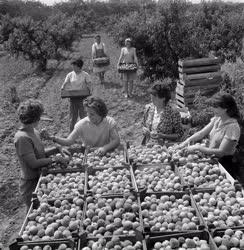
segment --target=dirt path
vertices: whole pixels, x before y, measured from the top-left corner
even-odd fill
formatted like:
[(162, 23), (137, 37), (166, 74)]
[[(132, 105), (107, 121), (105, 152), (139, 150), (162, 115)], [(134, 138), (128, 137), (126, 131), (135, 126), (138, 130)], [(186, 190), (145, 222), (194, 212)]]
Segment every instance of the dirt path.
[[(8, 56), (4, 56), (0, 58), (0, 97), (2, 101), (0, 103), (0, 200), (0, 241), (6, 246), (16, 237), (25, 216), (24, 207), (19, 198), (18, 183), (19, 173), (19, 169), (13, 144), (13, 137), (18, 125), (15, 114), (15, 108), (9, 101), (9, 87), (16, 86), (19, 96), (21, 100), (32, 97), (37, 97), (43, 102), (47, 114), (54, 119), (54, 123), (41, 122), (40, 127), (47, 127), (51, 133), (67, 136), (69, 129), (68, 121), (69, 111), (69, 101), (60, 99), (60, 87), (66, 75), (71, 69), (70, 60), (61, 63), (53, 74), (51, 78), (46, 75), (40, 76), (35, 75), (30, 64), (22, 60), (17, 60)], [(136, 94), (134, 98), (130, 100), (125, 100), (122, 94), (122, 90), (119, 77), (116, 71), (116, 66), (120, 50), (115, 45), (110, 38), (104, 35), (103, 40), (108, 48), (108, 52), (111, 60), (111, 67), (110, 71), (106, 73), (107, 89), (102, 93), (102, 97), (107, 103), (109, 110), (109, 115), (113, 116), (117, 121), (120, 133), (122, 139), (133, 140), (138, 143), (141, 139), (141, 135), (140, 124), (144, 105), (149, 98), (145, 95), (144, 87), (137, 83)], [(92, 69), (90, 55), (93, 38), (82, 39), (77, 46), (75, 51), (70, 55), (70, 59), (82, 56), (85, 61), (84, 70), (90, 73), (92, 73)], [(97, 78), (92, 74), (92, 78), (94, 84), (97, 84)]]

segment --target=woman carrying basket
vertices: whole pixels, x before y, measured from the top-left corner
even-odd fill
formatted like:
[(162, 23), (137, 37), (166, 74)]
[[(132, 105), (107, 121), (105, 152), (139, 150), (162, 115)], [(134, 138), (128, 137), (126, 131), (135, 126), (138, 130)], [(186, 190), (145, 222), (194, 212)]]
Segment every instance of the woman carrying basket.
[[(105, 44), (101, 42), (101, 37), (100, 35), (96, 35), (95, 38), (95, 42), (92, 46), (92, 52), (93, 68), (93, 72), (98, 75), (100, 82), (104, 87), (104, 75), (107, 70), (108, 70), (109, 66), (109, 58), (108, 58), (106, 49)], [(100, 59), (101, 60), (96, 60), (96, 59)]]
[(124, 47), (121, 49), (121, 53), (119, 58), (117, 67), (120, 68), (121, 64), (126, 64), (130, 65), (135, 64), (135, 70), (133, 70), (123, 71), (122, 76), (121, 74), (122, 79), (124, 82), (124, 86), (125, 98), (132, 97), (133, 91), (133, 83), (137, 76), (136, 69), (138, 66), (138, 61), (136, 53), (136, 49), (133, 47), (132, 46), (132, 40), (129, 38), (128, 37), (125, 41), (125, 47)]

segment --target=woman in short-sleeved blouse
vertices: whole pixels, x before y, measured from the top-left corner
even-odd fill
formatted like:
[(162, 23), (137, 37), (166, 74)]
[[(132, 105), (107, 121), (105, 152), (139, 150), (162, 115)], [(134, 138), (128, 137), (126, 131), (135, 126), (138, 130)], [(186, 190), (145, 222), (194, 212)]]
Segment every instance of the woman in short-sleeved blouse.
[(206, 154), (215, 155), (219, 157), (219, 161), (227, 170), (235, 178), (237, 174), (237, 168), (233, 162), (233, 156), (236, 150), (237, 145), (240, 137), (240, 127), (238, 123), (239, 115), (239, 111), (236, 103), (234, 99), (230, 94), (222, 93), (217, 93), (211, 100), (211, 102), (215, 116), (211, 119), (210, 123), (201, 130), (190, 137), (180, 145), (183, 147), (192, 142), (198, 141), (202, 139), (206, 136), (209, 136), (209, 143), (208, 147), (197, 145), (190, 146), (187, 148), (187, 152), (200, 151)]
[(180, 139), (184, 132), (182, 127), (180, 114), (179, 111), (172, 107), (170, 101), (171, 97), (171, 93), (169, 87), (164, 84), (155, 83), (150, 90), (151, 95), (152, 103), (147, 105), (146, 106), (143, 119), (143, 133), (145, 137), (145, 142), (149, 142), (150, 138), (156, 141), (161, 144), (166, 140), (175, 141)]
[(81, 120), (76, 124), (74, 129), (68, 137), (69, 138), (52, 137), (53, 141), (59, 143), (57, 144), (69, 146), (75, 143), (79, 139), (81, 139), (82, 143), (87, 147), (97, 148), (97, 155), (104, 155), (108, 151), (115, 149), (120, 143), (120, 140), (115, 121), (112, 117), (107, 116), (108, 111), (105, 103), (100, 98), (91, 96), (84, 101), (84, 105), (86, 109), (87, 113), (87, 117)]
[[(124, 46), (121, 50), (121, 53), (118, 62), (118, 67), (120, 63), (127, 63), (125, 64), (135, 63), (138, 67), (138, 59), (136, 53), (136, 49), (130, 45), (132, 45), (132, 40), (129, 38), (128, 37), (125, 41), (125, 48)], [(125, 96), (126, 98), (131, 97), (132, 97), (133, 93), (134, 83), (133, 83), (137, 76), (137, 73), (133, 71), (134, 72), (129, 72), (129, 71), (121, 74), (122, 79), (124, 82), (124, 88)]]

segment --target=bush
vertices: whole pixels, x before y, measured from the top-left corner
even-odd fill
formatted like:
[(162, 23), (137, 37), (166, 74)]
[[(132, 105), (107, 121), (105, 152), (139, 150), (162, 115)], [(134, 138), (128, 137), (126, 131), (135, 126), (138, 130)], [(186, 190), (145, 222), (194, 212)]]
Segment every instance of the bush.
[(153, 78), (178, 77), (178, 60), (181, 58), (192, 58), (207, 57), (210, 51), (214, 51), (214, 54), (220, 57), (222, 61), (227, 60), (235, 61), (237, 55), (241, 55), (241, 43), (244, 30), (244, 17), (240, 9), (240, 5), (218, 2), (203, 2), (198, 5), (193, 5), (186, 1), (178, 0), (169, 0), (156, 8), (151, 6), (149, 9), (145, 8), (118, 19), (115, 25), (110, 28), (110, 32), (116, 42), (122, 46), (125, 37), (132, 37), (138, 52), (140, 62), (144, 68), (144, 76)]
[(62, 50), (69, 50), (71, 47), (73, 42), (79, 34), (76, 23), (74, 17), (69, 18), (63, 14), (58, 15), (52, 16), (45, 21), (34, 21), (32, 18), (28, 17), (23, 18), (21, 17), (10, 19), (9, 17), (5, 17), (2, 19), (0, 32), (2, 40), (7, 50), (13, 55), (17, 56), (22, 55), (26, 59), (37, 65), (40, 70), (45, 71), (48, 59), (59, 59), (63, 58)]

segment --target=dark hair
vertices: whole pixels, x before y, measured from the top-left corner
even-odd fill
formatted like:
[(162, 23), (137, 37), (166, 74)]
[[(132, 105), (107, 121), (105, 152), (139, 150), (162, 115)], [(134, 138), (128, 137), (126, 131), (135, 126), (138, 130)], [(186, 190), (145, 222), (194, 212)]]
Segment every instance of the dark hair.
[(107, 107), (104, 101), (100, 98), (92, 96), (90, 96), (84, 100), (84, 106), (87, 107), (94, 109), (96, 113), (100, 116), (104, 118), (107, 116), (108, 112)]
[(43, 115), (44, 109), (42, 104), (40, 101), (32, 99), (30, 99), (21, 103), (20, 104), (17, 111), (18, 113), (19, 120), (24, 124), (31, 124), (36, 122), (40, 120), (42, 113)]
[(218, 92), (220, 93), (216, 93), (212, 98), (210, 98), (209, 102), (212, 107), (220, 107), (224, 109), (226, 109), (226, 113), (227, 113), (229, 117), (239, 119), (240, 117), (239, 109), (238, 108), (235, 100), (233, 96), (225, 92)]
[(149, 93), (155, 96), (156, 96), (161, 99), (164, 98), (165, 98), (165, 106), (168, 103), (171, 98), (171, 92), (170, 88), (167, 84), (159, 83), (161, 82), (156, 82), (156, 84), (155, 82), (151, 88), (150, 87)]
[(82, 68), (84, 63), (82, 59), (78, 59), (71, 62), (73, 63), (70, 64), (74, 65), (79, 66), (77, 67)]
[(95, 34), (95, 38), (100, 38), (101, 40), (101, 35), (97, 34), (96, 36)]

